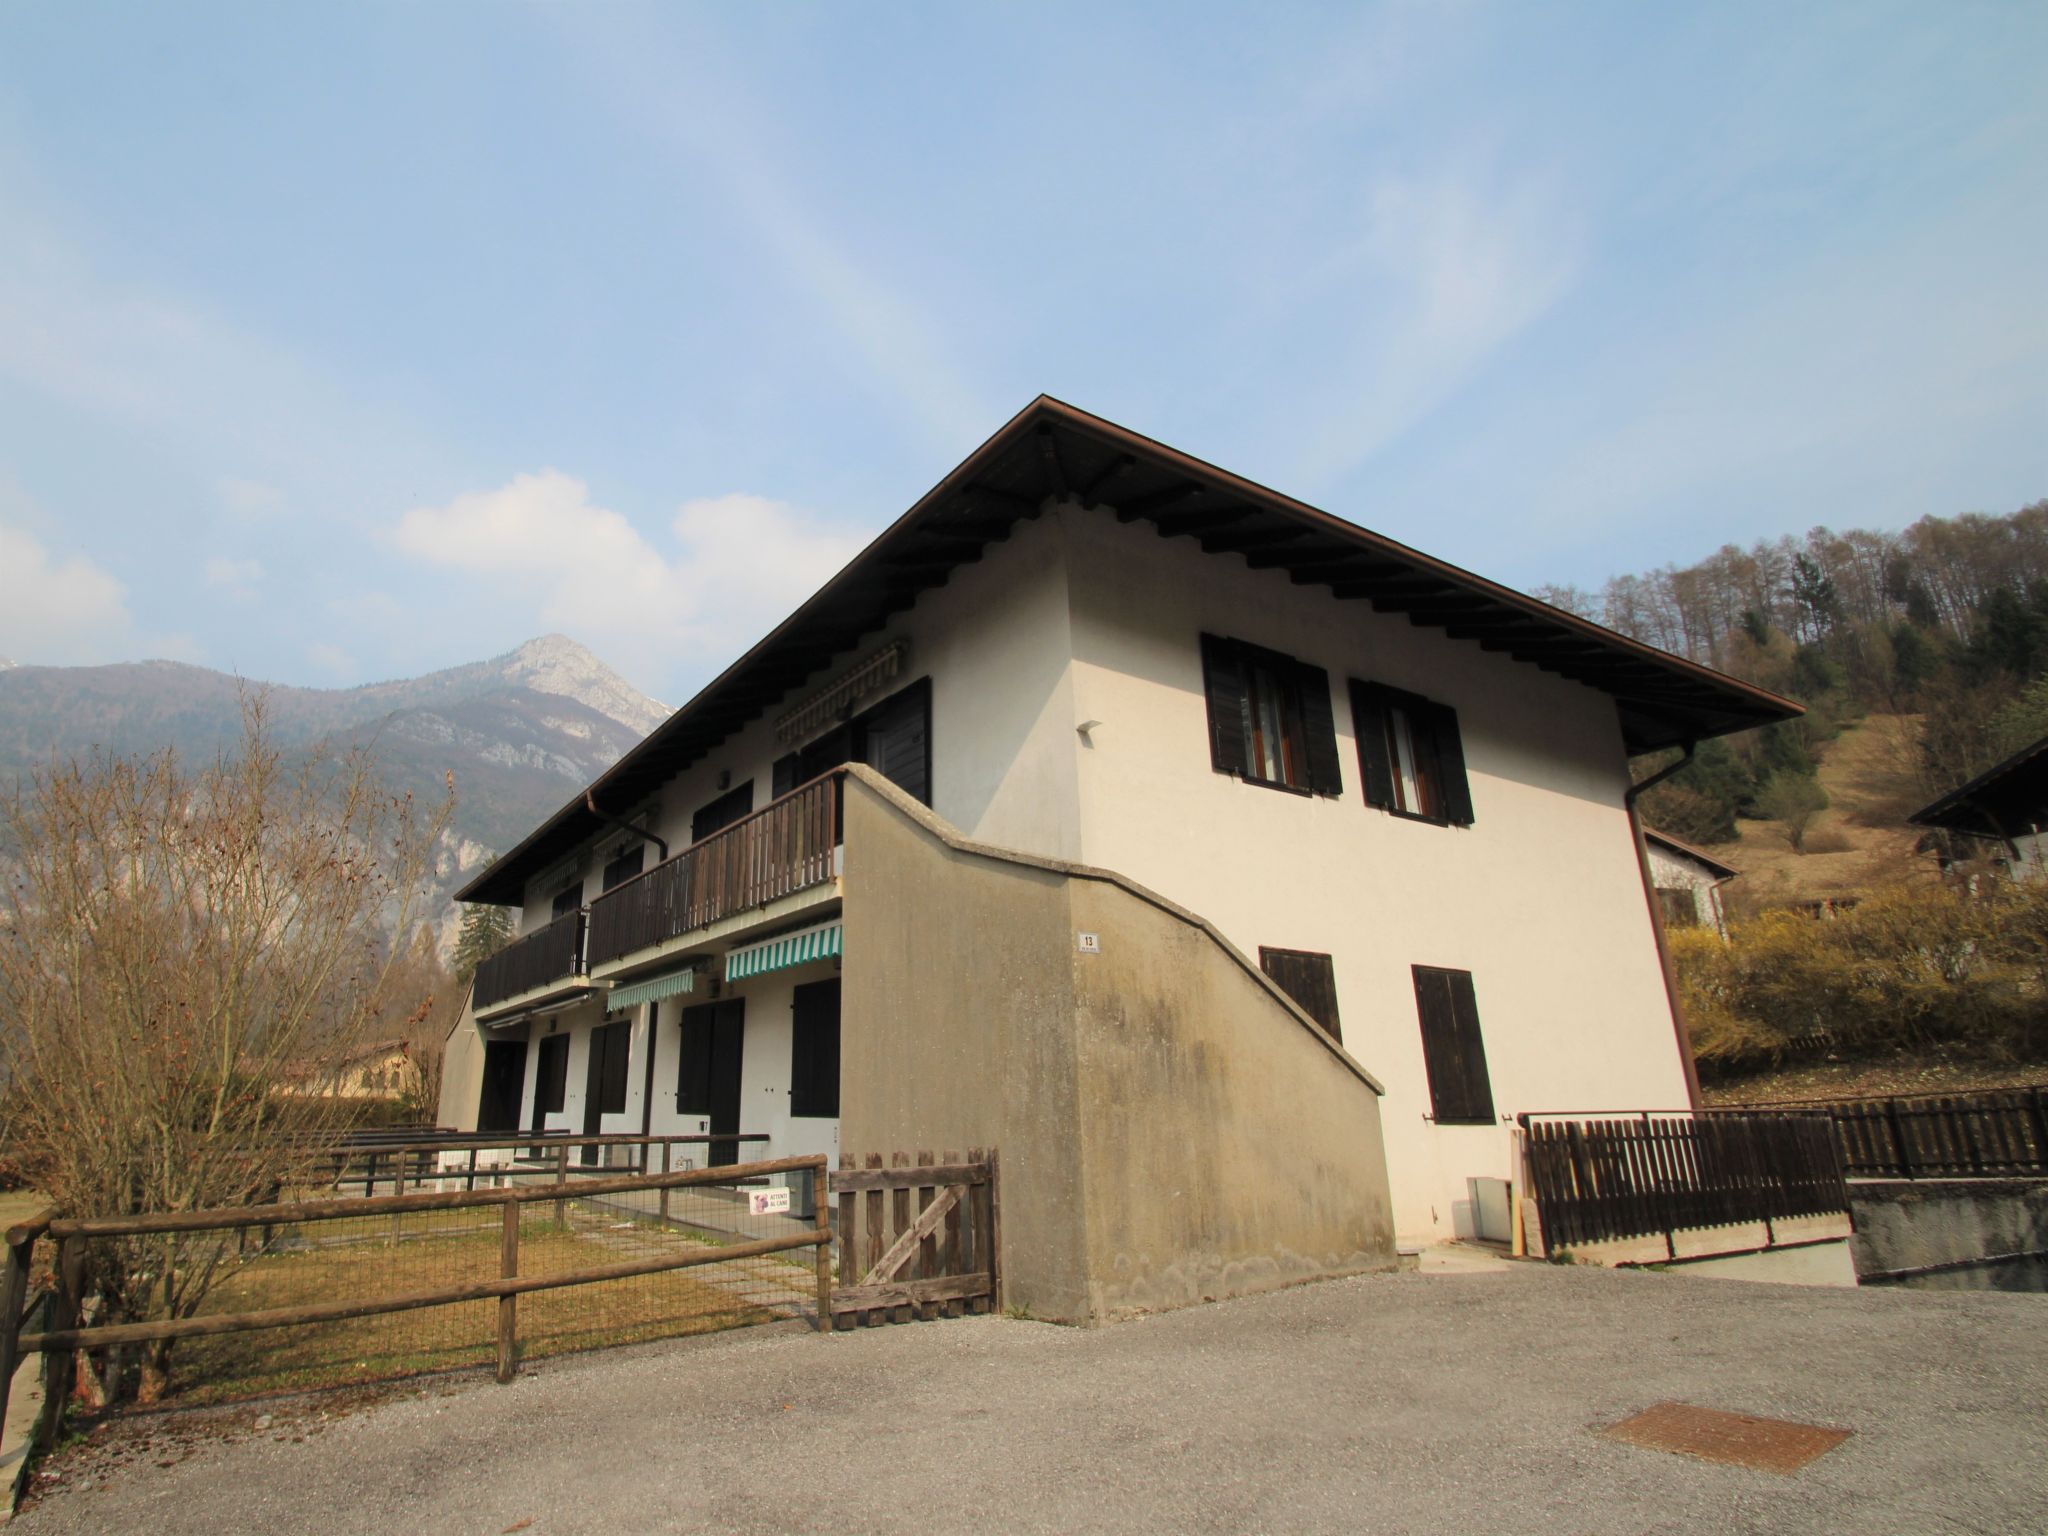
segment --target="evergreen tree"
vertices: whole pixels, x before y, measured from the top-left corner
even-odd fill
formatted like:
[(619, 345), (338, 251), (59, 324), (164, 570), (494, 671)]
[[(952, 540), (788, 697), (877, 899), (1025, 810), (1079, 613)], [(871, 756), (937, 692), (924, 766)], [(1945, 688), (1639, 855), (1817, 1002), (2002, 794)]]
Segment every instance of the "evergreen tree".
[(456, 978), (459, 984), (467, 987), (481, 961), (503, 948), (512, 938), (512, 922), (509, 910), (501, 906), (473, 903), (465, 907), (453, 958)]

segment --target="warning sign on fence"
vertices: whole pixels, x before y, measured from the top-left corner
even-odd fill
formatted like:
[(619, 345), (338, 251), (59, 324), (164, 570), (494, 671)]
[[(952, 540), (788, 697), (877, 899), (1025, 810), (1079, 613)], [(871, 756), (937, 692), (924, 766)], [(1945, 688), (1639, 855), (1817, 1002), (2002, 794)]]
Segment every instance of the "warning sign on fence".
[(755, 1216), (789, 1211), (791, 1205), (790, 1192), (787, 1187), (748, 1190), (749, 1213)]

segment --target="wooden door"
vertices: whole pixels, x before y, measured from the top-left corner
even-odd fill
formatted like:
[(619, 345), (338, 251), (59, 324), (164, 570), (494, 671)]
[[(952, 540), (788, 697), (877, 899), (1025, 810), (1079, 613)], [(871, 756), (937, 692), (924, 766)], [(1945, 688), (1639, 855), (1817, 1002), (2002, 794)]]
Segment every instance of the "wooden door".
[(491, 1041), (486, 1043), (477, 1127), (479, 1131), (496, 1132), (517, 1131), (524, 1084), (527, 1043), (523, 1040), (513, 1041)]
[[(744, 1034), (744, 998), (728, 998), (717, 1003), (712, 1017), (708, 1077), (708, 1102), (711, 1134), (737, 1134), (741, 1129), (741, 1086)], [(740, 1161), (737, 1142), (712, 1143), (707, 1161), (712, 1166), (728, 1165)]]

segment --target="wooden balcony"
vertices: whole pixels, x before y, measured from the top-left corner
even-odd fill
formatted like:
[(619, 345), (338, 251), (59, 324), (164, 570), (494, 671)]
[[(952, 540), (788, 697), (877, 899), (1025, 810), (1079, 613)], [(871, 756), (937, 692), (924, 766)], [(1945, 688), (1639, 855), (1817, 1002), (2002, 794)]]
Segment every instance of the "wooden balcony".
[(586, 917), (582, 909), (553, 920), (548, 925), (518, 939), (480, 963), (475, 972), (472, 1009), (480, 1012), (511, 998), (547, 987), (551, 983), (582, 976)]
[(588, 966), (594, 970), (619, 958), (655, 947), (834, 878), (843, 774), (834, 769), (603, 895), (590, 907)]

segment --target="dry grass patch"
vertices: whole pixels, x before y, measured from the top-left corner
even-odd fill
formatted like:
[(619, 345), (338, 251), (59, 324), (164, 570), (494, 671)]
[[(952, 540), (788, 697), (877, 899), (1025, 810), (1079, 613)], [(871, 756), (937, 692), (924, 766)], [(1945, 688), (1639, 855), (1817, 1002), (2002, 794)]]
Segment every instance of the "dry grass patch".
[[(180, 1404), (201, 1405), (275, 1392), (353, 1385), (423, 1373), (489, 1365), (496, 1357), (497, 1301), (485, 1300), (347, 1320), (191, 1339), (173, 1357), (174, 1386)], [(501, 1235), (496, 1209), (438, 1212), (431, 1226), (417, 1218), (394, 1243), (390, 1217), (314, 1224), (282, 1234), (269, 1252), (229, 1260), (207, 1299), (203, 1314), (237, 1313), (351, 1298), (372, 1299), (443, 1289), (499, 1275)], [(772, 1260), (756, 1260), (530, 1293), (517, 1300), (521, 1359), (715, 1331), (774, 1319), (799, 1295), (811, 1272)], [(573, 1214), (567, 1226), (556, 1226), (544, 1204), (521, 1224), (520, 1275), (563, 1274), (710, 1246), (659, 1224)]]

